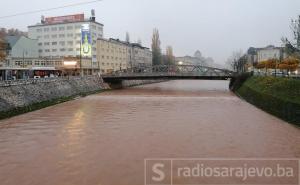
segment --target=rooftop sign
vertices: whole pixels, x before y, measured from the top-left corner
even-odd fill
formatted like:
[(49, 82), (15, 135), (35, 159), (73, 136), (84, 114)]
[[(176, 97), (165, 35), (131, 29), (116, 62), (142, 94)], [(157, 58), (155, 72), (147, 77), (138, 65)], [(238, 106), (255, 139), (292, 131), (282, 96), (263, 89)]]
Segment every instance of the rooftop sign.
[(74, 15), (61, 16), (55, 17), (49, 17), (45, 18), (45, 23), (48, 24), (55, 24), (59, 23), (72, 22), (77, 22), (84, 21), (84, 14), (76, 14)]

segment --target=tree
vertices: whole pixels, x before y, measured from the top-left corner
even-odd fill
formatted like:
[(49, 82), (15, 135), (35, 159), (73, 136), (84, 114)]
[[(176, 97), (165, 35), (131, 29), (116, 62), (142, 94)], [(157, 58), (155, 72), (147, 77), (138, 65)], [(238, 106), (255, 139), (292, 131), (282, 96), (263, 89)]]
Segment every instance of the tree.
[(295, 42), (294, 46), (295, 45), (299, 50), (300, 48), (300, 16), (299, 14), (298, 19), (292, 20), (291, 23), (291, 29), (293, 33)]
[(166, 56), (164, 58), (164, 64), (169, 65), (174, 64), (175, 62), (175, 58), (173, 54), (173, 50), (172, 46), (167, 46), (166, 51)]
[(232, 54), (228, 59), (226, 63), (229, 68), (237, 72), (244, 72), (245, 70), (245, 66), (247, 62), (247, 59), (245, 55), (244, 56), (242, 50), (238, 50), (240, 51), (236, 51), (232, 53)]
[(294, 20), (292, 19), (290, 27), (294, 37), (294, 41), (291, 41), (289, 40), (285, 37), (282, 38), (282, 42), (284, 43), (285, 47), (285, 51), (289, 56), (293, 57), (300, 58), (300, 14), (298, 18)]
[(161, 63), (161, 49), (160, 45), (161, 45), (159, 34), (158, 28), (157, 30), (156, 27), (153, 31), (152, 42), (152, 48), (153, 60), (152, 58), (153, 62), (153, 65), (160, 65)]
[(126, 32), (126, 42), (129, 43), (130, 43), (130, 37), (129, 32)]
[(2, 40), (0, 37), (0, 61), (4, 60), (6, 57), (7, 53), (9, 49), (9, 47), (8, 43), (5, 42), (3, 38)]
[(137, 43), (140, 45), (142, 45), (142, 42), (140, 38), (137, 40)]
[(300, 60), (296, 58), (292, 57), (287, 57), (289, 58), (286, 58), (283, 62), (278, 65), (278, 68), (283, 70), (287, 70), (288, 72), (293, 71), (295, 71), (298, 67), (300, 63)]

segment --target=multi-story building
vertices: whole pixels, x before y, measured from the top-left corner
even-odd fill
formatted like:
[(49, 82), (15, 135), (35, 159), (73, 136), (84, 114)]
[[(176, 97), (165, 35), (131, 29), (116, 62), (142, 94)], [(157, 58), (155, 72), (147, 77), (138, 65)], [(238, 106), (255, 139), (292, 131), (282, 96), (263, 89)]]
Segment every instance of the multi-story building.
[(97, 53), (96, 44), (97, 39), (103, 37), (103, 24), (96, 22), (94, 11), (92, 9), (92, 16), (86, 19), (84, 14), (69, 15), (65, 16), (53, 17), (42, 18), (41, 23), (35, 24), (37, 25), (28, 26), (28, 34), (29, 38), (36, 39), (38, 40), (38, 52), (40, 57), (60, 58), (69, 57), (76, 57), (77, 62), (82, 62), (82, 58), (88, 59), (92, 61), (92, 64), (88, 70), (83, 73), (90, 73), (95, 71), (99, 69), (98, 66), (96, 54)]
[(284, 48), (282, 47), (277, 47), (270, 45), (269, 46), (262, 48), (252, 48), (254, 47), (249, 48), (247, 53), (248, 57), (249, 64), (253, 64), (271, 59), (275, 59), (282, 60), (286, 58), (287, 56), (288, 55), (284, 52)]
[(138, 44), (134, 44), (126, 42), (121, 41), (118, 39), (104, 39), (102, 38), (97, 40), (97, 59), (99, 62), (101, 73), (110, 73), (114, 71), (122, 70), (137, 67), (141, 68), (142, 67), (148, 67), (152, 65), (152, 53), (149, 48), (144, 47)]
[(130, 45), (130, 49), (131, 49), (129, 61), (129, 65), (131, 68), (138, 67), (148, 67), (152, 66), (152, 53), (149, 48), (144, 47), (139, 44), (135, 43), (131, 44)]
[(130, 52), (130, 48), (128, 44), (119, 40), (110, 38), (111, 39), (105, 39), (101, 38), (97, 40), (97, 60), (99, 61), (101, 73), (111, 73), (111, 72), (129, 68), (128, 67), (128, 63)]

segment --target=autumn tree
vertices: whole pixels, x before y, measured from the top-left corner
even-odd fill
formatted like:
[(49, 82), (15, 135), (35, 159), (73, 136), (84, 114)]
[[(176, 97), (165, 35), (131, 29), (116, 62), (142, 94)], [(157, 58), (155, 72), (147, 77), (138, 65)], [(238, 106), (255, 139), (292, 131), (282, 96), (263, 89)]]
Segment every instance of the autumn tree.
[(300, 60), (296, 58), (292, 57), (287, 57), (289, 58), (284, 59), (284, 61), (278, 65), (278, 68), (283, 70), (287, 70), (287, 72), (294, 71), (297, 69), (300, 63)]
[(161, 45), (160, 47), (161, 43), (160, 40), (159, 33), (158, 29), (154, 29), (153, 31), (152, 42), (152, 48), (153, 60), (152, 58), (153, 62), (153, 65), (160, 65), (161, 63)]

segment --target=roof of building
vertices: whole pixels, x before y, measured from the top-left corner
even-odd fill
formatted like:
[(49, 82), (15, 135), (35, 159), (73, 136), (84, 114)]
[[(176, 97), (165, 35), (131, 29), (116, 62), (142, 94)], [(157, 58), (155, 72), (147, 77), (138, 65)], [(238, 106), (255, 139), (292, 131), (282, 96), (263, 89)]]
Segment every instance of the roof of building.
[(9, 35), (10, 36), (6, 36), (5, 39), (6, 42), (9, 43), (10, 47), (12, 47), (17, 43), (19, 39), (23, 37), (24, 38), (31, 40), (35, 40), (36, 39), (31, 39), (27, 37), (23, 36)]
[(151, 49), (143, 46), (142, 46), (138, 43), (131, 43), (124, 41), (119, 40), (121, 39), (108, 38), (110, 39), (101, 38), (96, 39), (98, 40), (102, 40), (108, 42), (114, 42), (122, 44), (133, 47), (138, 47), (142, 49)]
[(8, 42), (11, 47), (13, 47), (21, 37), (22, 36), (6, 36), (5, 38), (6, 42)]
[(80, 23), (84, 23), (88, 22), (91, 23), (91, 22), (99, 25), (104, 26), (103, 24), (95, 21), (89, 20), (91, 19), (85, 19), (87, 20), (79, 21), (68, 22), (70, 21), (66, 22), (58, 23), (49, 24), (43, 23), (36, 23), (38, 24), (28, 26), (28, 28), (35, 27), (47, 26), (56, 25), (67, 24), (78, 23), (82, 22)]

